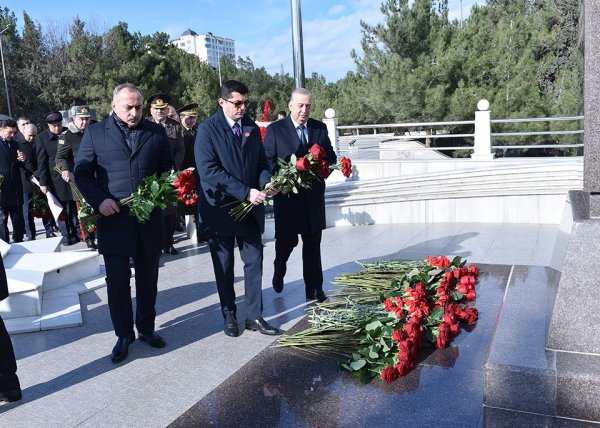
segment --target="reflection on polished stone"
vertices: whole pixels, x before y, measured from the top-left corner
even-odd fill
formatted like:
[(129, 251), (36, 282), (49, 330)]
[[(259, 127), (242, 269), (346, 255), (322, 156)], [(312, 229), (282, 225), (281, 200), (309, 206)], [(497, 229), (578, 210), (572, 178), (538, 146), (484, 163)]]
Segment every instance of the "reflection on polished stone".
[[(269, 348), (262, 352), (173, 423), (172, 427), (208, 426), (227, 427), (344, 427), (379, 426), (429, 427), (442, 425), (446, 427), (483, 427), (483, 367), (510, 272), (510, 266), (479, 265), (481, 272), (476, 306), (480, 315), (477, 325), (461, 332), (446, 350), (424, 350), (419, 365), (413, 372), (389, 385), (377, 378), (365, 385), (339, 368), (335, 359), (320, 357), (289, 349)], [(304, 318), (289, 333), (306, 328), (308, 324)]]

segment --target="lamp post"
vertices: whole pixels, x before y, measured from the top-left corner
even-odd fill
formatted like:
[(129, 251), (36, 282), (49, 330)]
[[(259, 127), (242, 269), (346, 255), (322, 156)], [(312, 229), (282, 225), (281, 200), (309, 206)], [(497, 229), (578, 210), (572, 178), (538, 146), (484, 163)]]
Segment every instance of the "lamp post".
[(2, 66), (5, 90), (6, 94), (8, 111), (8, 115), (12, 118), (12, 114), (10, 104), (9, 94), (8, 90), (7, 79), (4, 60), (2, 45), (2, 39), (1, 35), (10, 28), (10, 25), (8, 25), (1, 31), (0, 32), (0, 55)]
[(223, 85), (222, 84), (221, 74), (220, 57), (220, 40), (211, 33), (213, 32), (208, 32), (207, 35), (208, 35), (215, 40), (217, 47), (217, 52), (218, 68), (219, 82), (219, 86)]
[(301, 0), (291, 0), (292, 26), (293, 59), (294, 73), (296, 88), (305, 88), (304, 61), (302, 28), (301, 7)]

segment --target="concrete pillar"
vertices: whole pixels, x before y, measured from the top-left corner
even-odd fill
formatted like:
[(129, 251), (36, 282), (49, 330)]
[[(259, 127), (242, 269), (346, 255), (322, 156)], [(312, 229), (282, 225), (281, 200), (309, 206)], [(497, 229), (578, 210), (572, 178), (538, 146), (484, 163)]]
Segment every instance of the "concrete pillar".
[(335, 152), (335, 153), (339, 155), (339, 133), (337, 129), (338, 123), (338, 118), (336, 117), (336, 113), (334, 109), (328, 108), (325, 112), (326, 118), (322, 120), (327, 125), (328, 134)]
[(477, 106), (478, 110), (475, 114), (474, 148), (474, 152), (471, 156), (472, 159), (477, 160), (490, 160), (494, 159), (495, 155), (491, 153), (491, 127), (489, 105), (489, 101), (483, 99), (478, 102)]

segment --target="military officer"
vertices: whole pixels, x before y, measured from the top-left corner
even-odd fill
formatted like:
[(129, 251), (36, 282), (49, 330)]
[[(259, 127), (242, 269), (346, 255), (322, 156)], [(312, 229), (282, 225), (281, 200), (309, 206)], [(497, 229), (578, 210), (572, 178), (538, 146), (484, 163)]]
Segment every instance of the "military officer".
[[(182, 165), (182, 169), (194, 168), (194, 175), (196, 186), (195, 186), (197, 192), (198, 190), (199, 177), (194, 155), (194, 146), (197, 130), (197, 126), (196, 122), (198, 113), (198, 103), (192, 103), (182, 107), (177, 110), (183, 130), (184, 146), (185, 147)], [(199, 225), (198, 209), (197, 205), (193, 206), (186, 206), (180, 203), (181, 215), (193, 215), (196, 228), (197, 242), (204, 242), (206, 239)]]
[[(168, 106), (171, 100), (170, 96), (165, 93), (157, 93), (152, 95), (148, 99), (148, 103), (150, 107), (151, 120), (161, 125), (165, 128), (170, 145), (174, 164), (173, 168), (177, 170), (181, 169), (185, 151), (183, 138), (182, 127), (178, 122), (168, 117)], [(174, 255), (179, 253), (174, 247), (174, 242), (173, 237), (177, 223), (177, 207), (169, 207), (163, 211), (165, 230), (163, 245), (163, 253)]]
[[(70, 111), (70, 120), (63, 138), (58, 140), (58, 147), (55, 160), (57, 165), (63, 170), (61, 174), (63, 180), (68, 183), (73, 179), (73, 173), (75, 162), (84, 132), (90, 123), (90, 109), (88, 105), (73, 106)], [(95, 250), (97, 249), (95, 241), (95, 233), (82, 227), (81, 232), (89, 249)], [(73, 195), (77, 203), (79, 203), (77, 195)]]
[[(50, 191), (62, 202), (66, 212), (66, 217), (64, 221), (59, 221), (58, 225), (62, 233), (66, 240), (65, 245), (71, 245), (79, 242), (75, 226), (76, 206), (69, 185), (64, 181), (59, 173), (54, 170), (56, 163), (55, 159), (59, 143), (59, 139), (63, 144), (65, 136), (62, 123), (63, 117), (60, 112), (56, 111), (47, 114), (44, 118), (49, 128), (38, 134), (35, 142), (39, 176), (40, 188), (44, 194)], [(47, 224), (45, 224), (47, 236), (49, 236), (49, 230)]]

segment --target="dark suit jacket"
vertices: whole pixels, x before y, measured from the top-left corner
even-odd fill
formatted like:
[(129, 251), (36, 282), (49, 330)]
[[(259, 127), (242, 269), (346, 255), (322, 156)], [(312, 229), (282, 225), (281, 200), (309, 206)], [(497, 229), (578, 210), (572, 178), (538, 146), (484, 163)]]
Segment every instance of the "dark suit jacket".
[[(164, 128), (168, 137), (170, 145), (175, 169), (179, 171), (182, 167), (182, 161), (183, 163), (185, 149), (183, 137), (183, 128), (181, 124), (174, 120), (170, 118), (166, 118)], [(149, 118), (150, 122), (154, 122), (153, 118)]]
[[(315, 180), (311, 189), (300, 189), (298, 194), (283, 195), (279, 194), (274, 197), (275, 228), (277, 233), (291, 234), (306, 233), (313, 233), (326, 228), (324, 193), (325, 189), (325, 180)], [(267, 128), (264, 145), (267, 158), (272, 170), (276, 171), (278, 158), (288, 162), (292, 154), (300, 157), (305, 155), (309, 152), (300, 142), (298, 135), (290, 116), (284, 119), (271, 123)], [(337, 159), (327, 133), (326, 124), (310, 118), (307, 123), (308, 137), (308, 148), (317, 142), (326, 151), (328, 162), (333, 165)]]
[[(77, 157), (74, 172), (75, 181), (79, 189), (90, 205), (97, 210), (102, 201), (108, 198), (118, 201), (132, 194), (145, 178), (155, 173), (159, 175), (170, 170), (173, 163), (168, 139), (162, 126), (146, 120), (140, 124), (140, 134), (135, 150), (131, 151), (121, 130), (116, 123), (114, 117), (111, 116), (104, 120), (89, 126), (84, 134)], [(130, 215), (128, 207), (122, 207), (120, 213), (100, 218), (97, 224), (98, 250), (102, 254), (128, 256), (134, 256), (140, 239), (143, 247), (149, 247), (159, 252), (162, 247), (162, 232), (163, 228), (162, 213), (158, 208), (154, 210), (146, 223), (140, 224)]]
[(67, 201), (74, 200), (68, 183), (64, 181), (59, 173), (54, 170), (56, 154), (58, 149), (59, 139), (64, 140), (64, 134), (56, 135), (47, 129), (37, 135), (35, 143), (37, 160), (40, 185), (49, 187), (51, 191), (56, 197), (62, 201)]
[(24, 162), (18, 161), (17, 156), (18, 143), (13, 140), (5, 141), (0, 138), (0, 173), (4, 178), (0, 189), (1, 207), (13, 207), (23, 205), (23, 192), (21, 180), (21, 174), (20, 170), (24, 167)]
[[(242, 144), (238, 143), (222, 111), (219, 107), (218, 112), (200, 124), (196, 139), (194, 152), (200, 178), (199, 212), (203, 229), (208, 229), (211, 233), (224, 236), (243, 236), (247, 233), (245, 221), (236, 221), (227, 213), (235, 205), (223, 206), (231, 202), (244, 201), (251, 188), (262, 189), (270, 181), (271, 173), (266, 158), (258, 126), (247, 116), (242, 117)], [(264, 206), (258, 205), (253, 208), (249, 216), (253, 216), (262, 234), (264, 230)]]
[(21, 169), (21, 178), (23, 193), (31, 193), (34, 191), (34, 187), (36, 187), (30, 180), (31, 177), (37, 169), (37, 160), (35, 148), (34, 143), (22, 142), (24, 143), (19, 143), (19, 150), (23, 152), (26, 158), (24, 168)]

